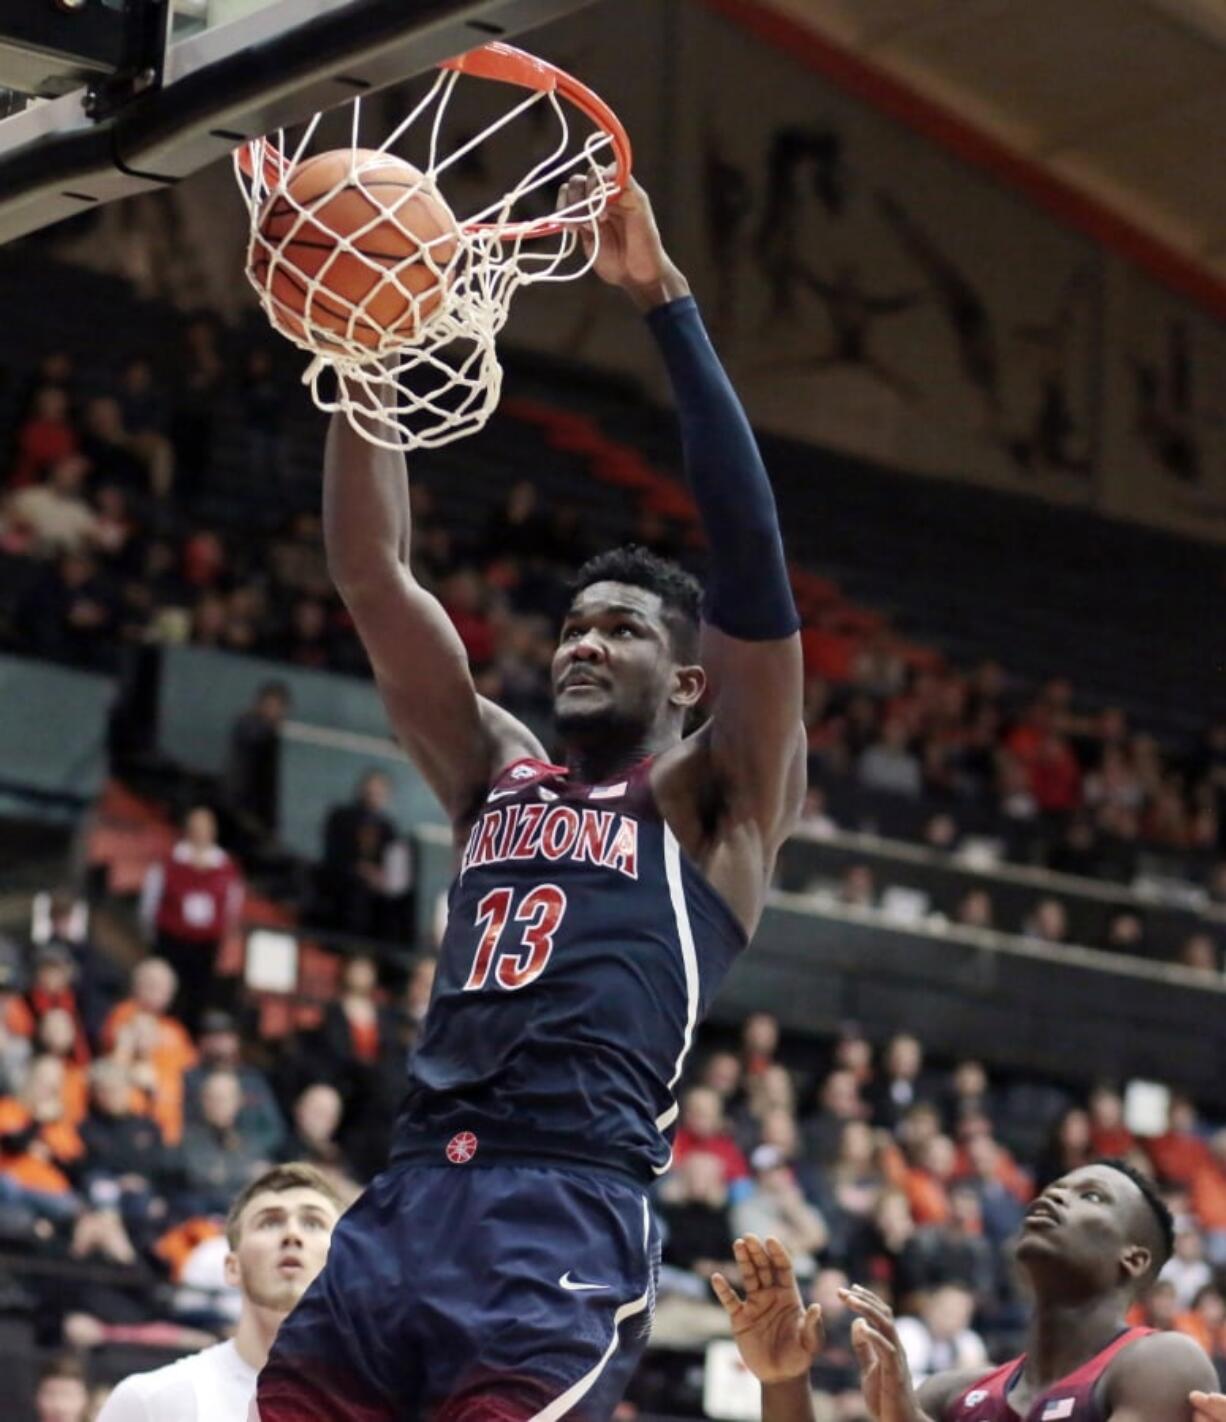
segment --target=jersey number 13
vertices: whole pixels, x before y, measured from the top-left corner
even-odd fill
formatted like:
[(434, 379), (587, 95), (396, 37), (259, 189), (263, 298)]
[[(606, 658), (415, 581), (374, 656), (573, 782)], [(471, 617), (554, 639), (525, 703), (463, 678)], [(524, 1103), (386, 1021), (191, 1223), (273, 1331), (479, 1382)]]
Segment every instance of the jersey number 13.
[[(477, 905), (476, 926), (483, 930), (464, 991), (479, 991), (486, 986), (492, 972), (497, 985), (510, 992), (532, 983), (544, 970), (553, 951), (554, 941), (567, 907), (567, 897), (562, 889), (552, 884), (543, 884), (529, 890), (515, 906), (515, 890), (509, 887), (490, 890)], [(517, 942), (500, 949), (505, 930), (512, 919), (520, 928)]]

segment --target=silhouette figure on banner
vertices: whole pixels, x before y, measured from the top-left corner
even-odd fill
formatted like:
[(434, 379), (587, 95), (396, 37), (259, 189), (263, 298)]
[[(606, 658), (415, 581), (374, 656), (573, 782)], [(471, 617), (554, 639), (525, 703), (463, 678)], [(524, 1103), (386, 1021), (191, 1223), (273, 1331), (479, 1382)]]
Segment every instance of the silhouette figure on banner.
[(1189, 484), (1200, 483), (1203, 471), (1193, 405), (1191, 356), (1187, 324), (1181, 320), (1174, 320), (1169, 324), (1165, 365), (1134, 358), (1132, 362), (1134, 386), (1134, 427), (1139, 438), (1168, 476)]
[(1065, 283), (1056, 311), (1048, 322), (1023, 323), (1013, 330), (1017, 340), (1032, 351), (1038, 362), (1039, 395), (1030, 429), (1006, 439), (1005, 446), (1019, 468), (1029, 473), (1044, 469), (1086, 477), (1093, 471), (1095, 440), (1093, 412), (1085, 410), (1079, 419), (1072, 393), (1080, 364), (1083, 378), (1089, 367), (1101, 365), (1102, 356), (1100, 342), (1102, 293), (1096, 264), (1087, 263), (1074, 270)]

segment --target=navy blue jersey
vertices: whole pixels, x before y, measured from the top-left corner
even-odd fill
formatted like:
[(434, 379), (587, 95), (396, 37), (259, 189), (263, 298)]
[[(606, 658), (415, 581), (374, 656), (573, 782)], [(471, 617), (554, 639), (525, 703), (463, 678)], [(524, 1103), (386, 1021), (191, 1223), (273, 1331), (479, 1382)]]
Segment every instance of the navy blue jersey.
[(675, 1093), (696, 1026), (746, 939), (732, 911), (681, 849), (654, 802), (646, 761), (607, 785), (578, 785), (562, 767), (527, 759), (508, 768), (494, 785), (469, 835), (449, 898), (449, 913), (431, 1005), (410, 1068), (410, 1090), (397, 1125), (392, 1161), (514, 1157), (579, 1162), (622, 1171), (645, 1183), (667, 1169), (677, 1108)]

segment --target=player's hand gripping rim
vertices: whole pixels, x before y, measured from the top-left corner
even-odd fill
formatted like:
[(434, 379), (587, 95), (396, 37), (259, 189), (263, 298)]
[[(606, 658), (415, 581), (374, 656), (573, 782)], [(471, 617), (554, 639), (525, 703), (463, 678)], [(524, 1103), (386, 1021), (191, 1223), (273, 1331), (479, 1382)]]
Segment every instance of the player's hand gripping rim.
[(764, 1385), (806, 1378), (824, 1343), (821, 1308), (815, 1304), (806, 1309), (797, 1286), (790, 1256), (779, 1240), (748, 1235), (735, 1241), (733, 1248), (744, 1292), (742, 1298), (722, 1273), (712, 1274), (711, 1285), (730, 1319), (733, 1336), (746, 1366)]
[(895, 1326), (893, 1311), (884, 1301), (863, 1286), (855, 1285), (838, 1293), (851, 1311), (858, 1315), (852, 1326), (851, 1339), (861, 1374), (863, 1397), (874, 1422), (928, 1422), (916, 1397), (905, 1352)]

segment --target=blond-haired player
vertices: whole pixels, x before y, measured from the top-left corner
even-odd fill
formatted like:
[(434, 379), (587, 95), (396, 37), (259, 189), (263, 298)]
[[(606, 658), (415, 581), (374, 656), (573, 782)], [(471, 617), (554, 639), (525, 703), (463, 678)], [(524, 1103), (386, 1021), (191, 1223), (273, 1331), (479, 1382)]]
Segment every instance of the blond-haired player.
[(130, 1376), (115, 1389), (101, 1411), (98, 1422), (245, 1422), (255, 1392), (256, 1380), (281, 1323), (298, 1302), (326, 1261), (332, 1231), (345, 1205), (331, 1183), (313, 1166), (295, 1163), (273, 1167), (256, 1178), (234, 1201), (225, 1224), (229, 1251), (225, 1263), (226, 1281), (240, 1290), (242, 1302), (235, 1337), (155, 1371)]

